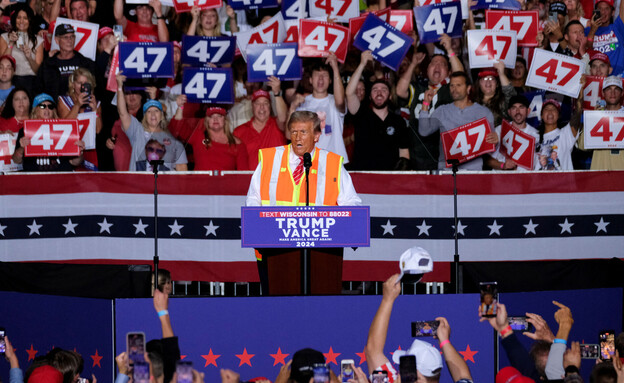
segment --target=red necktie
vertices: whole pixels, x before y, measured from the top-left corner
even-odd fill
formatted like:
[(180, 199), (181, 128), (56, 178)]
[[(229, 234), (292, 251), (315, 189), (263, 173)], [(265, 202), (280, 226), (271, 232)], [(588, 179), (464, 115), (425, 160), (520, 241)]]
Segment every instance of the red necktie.
[(293, 178), (296, 185), (298, 185), (302, 177), (303, 173), (303, 158), (300, 158), (300, 161), (293, 173)]

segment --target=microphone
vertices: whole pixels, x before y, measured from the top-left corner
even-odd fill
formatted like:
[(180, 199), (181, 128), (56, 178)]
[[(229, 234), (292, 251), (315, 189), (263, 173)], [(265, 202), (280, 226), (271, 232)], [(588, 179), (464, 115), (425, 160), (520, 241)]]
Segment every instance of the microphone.
[(307, 173), (309, 170), (312, 165), (312, 162), (310, 153), (305, 152), (303, 156), (303, 165), (305, 168)]
[(455, 166), (459, 165), (459, 160), (457, 159), (450, 159), (446, 161), (448, 165)]

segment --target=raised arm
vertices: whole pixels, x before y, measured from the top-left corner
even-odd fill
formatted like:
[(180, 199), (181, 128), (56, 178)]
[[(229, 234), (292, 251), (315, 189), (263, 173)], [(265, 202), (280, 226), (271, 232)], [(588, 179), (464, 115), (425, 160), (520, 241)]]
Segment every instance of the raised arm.
[(124, 30), (125, 30), (127, 24), (127, 20), (125, 16), (124, 15), (124, 0), (114, 0), (114, 16), (117, 23), (121, 25)]
[(574, 322), (570, 309), (566, 306), (554, 300), (553, 304), (559, 307), (554, 316), (559, 325), (559, 329), (550, 350), (545, 370), (548, 380), (562, 379), (565, 373), (563, 365), (563, 358), (566, 348), (568, 337)]
[(116, 75), (117, 85), (118, 85), (117, 94), (117, 106), (118, 112), (123, 130), (125, 131), (129, 128), (131, 123), (132, 117), (128, 111), (123, 90), (123, 85), (126, 78), (121, 71)]
[(440, 342), (440, 347), (443, 353), (450, 374), (455, 382), (462, 379), (472, 380), (470, 371), (464, 359), (456, 350), (450, 342), (450, 326), (446, 318), (442, 317), (439, 317), (435, 319), (441, 322), (440, 323), (436, 333), (437, 337)]
[(414, 53), (412, 57), (411, 61), (408, 67), (398, 80), (396, 89), (396, 93), (398, 97), (405, 99), (409, 98), (409, 88), (414, 71), (417, 66), (423, 61), (426, 56), (425, 52), (418, 52), (414, 46)]
[(451, 67), (451, 72), (464, 72), (464, 67), (459, 58), (452, 48), (451, 38), (447, 34), (443, 34), (440, 38), (440, 42), (445, 49), (447, 53)]
[(149, 4), (154, 10), (157, 20), (158, 37), (160, 42), (169, 42), (169, 33), (165, 19), (163, 16), (162, 7), (160, 0), (149, 0)]
[(330, 65), (332, 69), (333, 73), (333, 84), (335, 104), (336, 107), (340, 113), (345, 113), (345, 92), (343, 83), (341, 78), (336, 55), (331, 51), (325, 62)]
[(283, 93), (281, 89), (281, 82), (277, 77), (271, 76), (269, 79), (268, 84), (272, 91), (274, 95), (275, 105), (276, 109), (277, 125), (280, 130), (284, 131), (288, 116), (288, 108), (285, 102), (283, 97)]
[[(432, 116), (429, 111), (432, 100), (434, 95), (434, 91), (429, 89), (425, 93), (424, 98), (422, 104), (422, 108), (419, 117), (418, 131), (420, 135), (424, 136), (428, 136), (434, 133), (439, 130), (441, 125), (438, 119)], [(439, 109), (436, 109), (437, 112)]]
[(360, 63), (352, 75), (346, 88), (346, 99), (348, 111), (352, 114), (355, 115), (358, 111), (360, 107), (360, 101), (356, 94), (356, 89), (365, 67), (368, 62), (373, 60), (372, 54), (370, 50), (366, 50), (361, 55), (361, 59)]

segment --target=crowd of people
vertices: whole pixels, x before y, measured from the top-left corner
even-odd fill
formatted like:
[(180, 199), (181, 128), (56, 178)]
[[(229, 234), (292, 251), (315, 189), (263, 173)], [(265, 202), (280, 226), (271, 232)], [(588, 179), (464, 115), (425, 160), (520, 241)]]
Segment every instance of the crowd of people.
[[(162, 160), (161, 170), (254, 170), (258, 163), (258, 150), (286, 144), (290, 138), (286, 122), (297, 109), (317, 112), (323, 123), (318, 147), (341, 155), (348, 170), (433, 170), (447, 168), (440, 134), (484, 117), (491, 128), (484, 141), (497, 149), (459, 165), (462, 170), (527, 170), (502, 150), (501, 124), (505, 121), (535, 138), (533, 170), (624, 169), (624, 153), (618, 149), (586, 149), (583, 137), (583, 75), (577, 99), (554, 92), (545, 92), (537, 106), (526, 80), (535, 48), (539, 48), (584, 60), (587, 75), (603, 77), (602, 86), (603, 99), (596, 104), (596, 110), (622, 111), (623, 75), (624, 4), (608, 0), (595, 0), (592, 14), (586, 14), (584, 0), (520, 0), (521, 10), (538, 10), (539, 28), (534, 47), (519, 46), (514, 68), (506, 68), (503, 62), (495, 62), (492, 68), (470, 68), (465, 31), (484, 28), (483, 10), (469, 11), (461, 39), (442, 34), (438, 42), (421, 44), (417, 32), (410, 32), (414, 41), (397, 72), (384, 66), (368, 51), (362, 52), (350, 45), (345, 63), (339, 63), (334, 51), (321, 58), (304, 58), (302, 79), (284, 82), (273, 76), (266, 82), (248, 82), (245, 58), (239, 54), (232, 63), (222, 64), (233, 69), (235, 102), (231, 104), (191, 104), (182, 90), (182, 36), (228, 36), (253, 29), (281, 11), (281, 7), (235, 10), (224, 2), (223, 7), (177, 13), (173, 7), (162, 5), (159, 0), (149, 0), (149, 4), (125, 4), (123, 0), (114, 0), (113, 15), (109, 20), (97, 10), (109, 5), (92, 0), (30, 0), (24, 3), (2, 0), (0, 4), (1, 23), (5, 31), (0, 37), (0, 133), (19, 134), (12, 160), (25, 171), (118, 170), (150, 170), (153, 159)], [(74, 119), (84, 112), (94, 112), (95, 148), (86, 149), (82, 139), (70, 144), (80, 146), (78, 157), (24, 157), (24, 149), (30, 142), (23, 132), (24, 121), (31, 119)], [(110, 79), (113, 54), (119, 41), (173, 42), (174, 77), (166, 79), (131, 80), (121, 73)], [(56, 23), (58, 17), (99, 24), (96, 60), (91, 60), (76, 50), (77, 30), (69, 23)], [(385, 9), (410, 9), (421, 4), (410, 0), (370, 0), (359, 8), (363, 12)], [(112, 82), (118, 86), (115, 92), (106, 86)], [(124, 35), (115, 35), (118, 27)]]
[[(393, 307), (401, 291), (401, 276), (395, 273), (384, 284), (380, 304), (370, 326), (364, 351), (369, 375), (359, 366), (352, 365), (352, 378), (346, 379), (330, 369), (326, 383), (367, 383), (380, 381), (371, 377), (379, 371), (384, 375), (383, 383), (400, 382), (413, 371), (398, 370), (401, 357), (413, 355), (416, 361), (416, 372), (412, 383), (439, 383), (442, 369), (446, 366), (454, 383), (473, 383), (470, 368), (451, 342), (451, 325), (445, 317), (436, 318), (437, 327), (432, 339), (439, 347), (432, 346), (431, 342), (415, 339), (407, 350), (395, 350), (390, 361), (384, 351)], [(531, 332), (522, 332), (511, 328), (505, 305), (499, 303), (495, 316), (481, 317), (481, 322), (488, 322), (499, 336), (501, 345), (509, 360), (510, 365), (500, 369), (496, 376), (496, 383), (527, 383), (543, 381), (556, 381), (568, 383), (583, 383), (580, 372), (582, 355), (579, 343), (568, 338), (574, 322), (571, 310), (560, 302), (552, 301), (556, 308), (554, 318), (558, 326), (556, 333), (552, 332), (544, 318), (537, 314), (527, 313), (527, 321), (533, 325), (535, 330)], [(174, 333), (169, 305), (170, 280), (162, 276), (153, 294), (154, 309), (161, 325), (162, 338), (151, 340), (139, 346), (147, 352), (143, 355), (123, 351), (114, 359), (118, 367), (115, 383), (125, 383), (139, 380), (133, 371), (133, 363), (148, 362), (150, 374), (142, 381), (159, 382), (191, 382), (190, 373), (188, 379), (178, 379), (176, 365), (181, 359), (178, 338)], [(81, 378), (84, 362), (79, 353), (54, 347), (48, 354), (35, 358), (24, 374), (9, 340), (6, 336), (6, 358), (10, 365), (10, 383), (83, 383), (86, 379)], [(266, 377), (244, 380), (234, 371), (225, 368), (220, 370), (222, 383), (239, 383), (245, 381), (268, 383), (315, 383), (324, 381), (313, 373), (319, 365), (324, 366), (326, 362), (322, 352), (306, 348), (293, 353), (292, 359), (284, 364), (276, 377)], [(615, 337), (615, 350), (608, 361), (598, 359), (590, 374), (590, 383), (624, 383), (624, 365), (620, 356), (624, 351), (624, 332)], [(518, 338), (521, 333), (535, 341), (528, 352)], [(204, 383), (204, 374), (192, 369), (192, 383)], [(97, 377), (91, 375), (92, 383), (96, 383)]]

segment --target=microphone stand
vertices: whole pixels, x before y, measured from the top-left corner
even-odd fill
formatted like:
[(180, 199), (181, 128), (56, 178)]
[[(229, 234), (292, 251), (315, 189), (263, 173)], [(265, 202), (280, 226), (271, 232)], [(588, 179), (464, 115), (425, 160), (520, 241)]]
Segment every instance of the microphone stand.
[[(303, 247), (301, 253), (301, 257), (300, 261), (301, 265), (301, 286), (302, 296), (311, 295), (311, 272), (310, 249), (307, 247)], [(311, 165), (312, 165), (311, 156), (309, 153), (305, 153), (303, 157), (305, 173), (306, 201), (306, 207), (309, 206), (309, 173)]]
[(447, 160), (447, 164), (452, 165), (453, 178), (454, 214), (454, 225), (455, 229), (454, 234), (454, 239), (455, 251), (453, 264), (454, 268), (455, 289), (455, 293), (458, 294), (463, 293), (463, 284), (461, 279), (463, 279), (463, 274), (461, 269), (460, 258), (458, 250), (458, 218), (457, 195), (458, 197), (457, 188), (457, 175), (459, 163), (459, 160), (455, 159)]
[(154, 281), (154, 289), (158, 289), (158, 268), (159, 264), (158, 247), (158, 191), (157, 187), (158, 171), (158, 167), (164, 164), (164, 160), (149, 160), (149, 163), (152, 167), (153, 172), (154, 176), (154, 258), (153, 256), (154, 273), (153, 277)]

